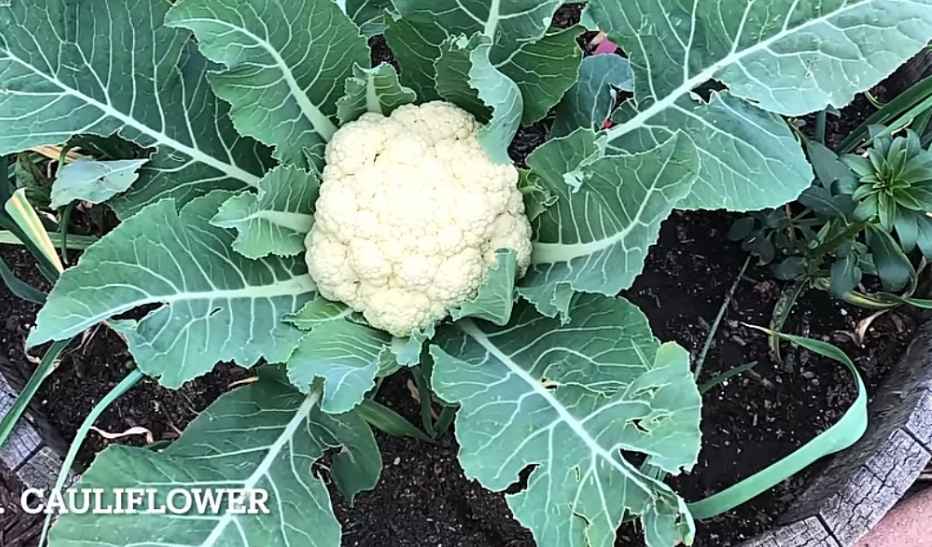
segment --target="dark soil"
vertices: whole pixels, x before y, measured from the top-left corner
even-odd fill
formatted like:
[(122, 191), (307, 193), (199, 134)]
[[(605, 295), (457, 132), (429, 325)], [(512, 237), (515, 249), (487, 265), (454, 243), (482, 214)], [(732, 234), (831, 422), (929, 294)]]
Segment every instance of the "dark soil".
[[(769, 361), (765, 337), (741, 325), (745, 322), (764, 326), (781, 289), (766, 269), (752, 267), (741, 283), (706, 360), (703, 379), (750, 361), (760, 362), (753, 371), (707, 392), (703, 416), (703, 450), (694, 473), (673, 480), (673, 485), (689, 499), (701, 498), (761, 469), (796, 448), (833, 423), (853, 399), (852, 381), (839, 366), (804, 352), (785, 349), (786, 365), (778, 366)], [(532, 545), (530, 534), (512, 519), (503, 498), (466, 479), (457, 465), (455, 440), (451, 434), (434, 445), (379, 435), (385, 466), (378, 489), (360, 496), (354, 508), (345, 507), (335, 494), (337, 512), (346, 529), (345, 545), (405, 545), (508, 546)], [(722, 243), (732, 218), (720, 213), (676, 213), (664, 226), (659, 245), (653, 248), (645, 271), (627, 295), (647, 313), (658, 338), (677, 341), (697, 356), (713, 321), (746, 256), (737, 245)], [(61, 367), (41, 391), (36, 405), (68, 441), (92, 406), (125, 375), (130, 358), (118, 338), (102, 328), (68, 352)], [(852, 354), (870, 387), (874, 387), (908, 342), (914, 323), (909, 315), (890, 313), (874, 322), (863, 347), (854, 345), (851, 336), (865, 312), (843, 306), (816, 291), (805, 296), (786, 330), (831, 340)], [(251, 373), (223, 364), (212, 373), (171, 392), (147, 381), (110, 408), (96, 426), (115, 434), (137, 425), (150, 430), (156, 440), (173, 440), (188, 421), (236, 381)], [(699, 525), (698, 545), (727, 545), (767, 528), (820, 466), (815, 467), (723, 517)], [(26, 371), (32, 367), (23, 357), (22, 344), (37, 309), (14, 300), (5, 290), (0, 291), (0, 303), (6, 311), (0, 335), (7, 361)], [(406, 385), (407, 375), (403, 372), (382, 386), (381, 400), (416, 421), (418, 408)], [(3, 255), (24, 278), (35, 279), (27, 256), (4, 249)], [(93, 433), (82, 449), (79, 463), (82, 467), (109, 442)], [(619, 545), (636, 544), (636, 529), (623, 529)], [(144, 435), (117, 441), (143, 443)]]

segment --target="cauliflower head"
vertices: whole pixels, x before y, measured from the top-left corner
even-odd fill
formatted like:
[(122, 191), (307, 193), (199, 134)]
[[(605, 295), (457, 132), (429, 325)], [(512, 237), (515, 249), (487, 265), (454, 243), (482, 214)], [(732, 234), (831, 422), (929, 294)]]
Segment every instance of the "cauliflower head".
[(308, 268), (323, 297), (344, 303), (362, 314), (372, 326), (402, 337), (427, 328), (447, 316), (449, 310), (473, 298), (496, 258), (495, 251), (504, 248), (515, 250), (521, 276), (530, 264), (531, 231), (518, 185), (519, 174), (515, 166), (492, 163), (477, 139), (478, 123), (471, 114), (445, 101), (399, 107), (390, 117), (369, 113), (339, 129), (328, 146), (313, 229), (306, 238)]

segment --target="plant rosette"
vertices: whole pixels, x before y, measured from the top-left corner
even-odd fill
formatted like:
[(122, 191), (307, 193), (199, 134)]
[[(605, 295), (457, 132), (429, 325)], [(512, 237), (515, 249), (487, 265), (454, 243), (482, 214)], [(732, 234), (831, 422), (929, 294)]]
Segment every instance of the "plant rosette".
[[(643, 313), (617, 294), (633, 284), (664, 219), (676, 208), (745, 211), (778, 206), (796, 198), (812, 181), (811, 167), (784, 116), (799, 116), (831, 105), (841, 107), (922, 48), (932, 34), (932, 0), (873, 0), (839, 3), (700, 2), (591, 0), (582, 19), (628, 53), (583, 57), (576, 40), (585, 28), (550, 28), (561, 1), (343, 0), (111, 0), (18, 0), (0, 8), (1, 154), (64, 142), (77, 134), (114, 135), (152, 151), (146, 163), (98, 167), (99, 176), (69, 179), (65, 199), (105, 200), (123, 221), (62, 274), (41, 311), (28, 344), (67, 339), (105, 320), (122, 335), (140, 370), (170, 389), (205, 374), (219, 361), (261, 367), (257, 382), (222, 396), (164, 450), (110, 446), (81, 478), (80, 487), (154, 486), (161, 501), (173, 487), (263, 488), (269, 493), (270, 514), (140, 515), (61, 515), (51, 532), (50, 544), (340, 545), (340, 530), (323, 480), (311, 466), (330, 452), (332, 481), (347, 501), (377, 484), (382, 460), (361, 408), (381, 377), (415, 365), (439, 399), (457, 409), (455, 429), (466, 476), (502, 492), (533, 467), (524, 490), (506, 496), (511, 510), (541, 546), (613, 545), (619, 524), (638, 518), (651, 547), (691, 542), (695, 527), (687, 503), (661, 479), (691, 469), (700, 451), (700, 400), (686, 349), (656, 340)], [(553, 135), (517, 169), (506, 152), (520, 127), (546, 119), (553, 112)], [(367, 37), (383, 33), (398, 65), (371, 65)], [(694, 91), (714, 79), (722, 89), (700, 97)], [(140, 307), (148, 310), (137, 319), (114, 319)], [(618, 106), (620, 89), (632, 95)]]

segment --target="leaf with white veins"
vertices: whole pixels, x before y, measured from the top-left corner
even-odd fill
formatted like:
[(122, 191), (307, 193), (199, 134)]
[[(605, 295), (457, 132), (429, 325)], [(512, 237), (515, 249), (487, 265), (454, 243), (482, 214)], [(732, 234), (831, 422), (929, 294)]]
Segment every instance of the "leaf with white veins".
[(355, 66), (353, 70), (353, 76), (347, 79), (345, 85), (345, 94), (337, 102), (338, 117), (342, 125), (355, 120), (367, 112), (376, 113), (388, 116), (396, 109), (403, 105), (414, 103), (417, 97), (414, 91), (401, 85), (394, 67), (386, 63), (382, 63), (378, 67), (367, 69)]
[(479, 130), (478, 140), (492, 160), (499, 163), (511, 163), (508, 148), (520, 126), (523, 109), (523, 99), (518, 85), (493, 66), (489, 60), (490, 40), (482, 34), (474, 34), (471, 39), (465, 36), (453, 37), (442, 45), (443, 54), (437, 61), (437, 90), (443, 98), (474, 114), (482, 122), (488, 122)]
[(158, 306), (139, 320), (116, 323), (140, 369), (167, 387), (175, 387), (209, 371), (218, 361), (233, 361), (242, 366), (250, 366), (263, 359), (273, 363), (285, 361), (304, 333), (281, 320), (312, 298), (315, 287), (302, 258), (269, 258), (253, 262), (232, 250), (233, 234), (209, 223), (221, 204), (232, 195), (221, 190), (189, 202), (179, 213), (173, 200), (159, 201), (130, 218), (89, 248), (82, 256), (77, 266), (66, 270), (53, 289), (28, 340), (31, 347), (52, 340), (67, 339), (100, 322), (141, 307)]
[(65, 0), (18, 0), (0, 7), (0, 133), (0, 155), (44, 145), (62, 144), (78, 133), (108, 136), (114, 133), (139, 145), (157, 149), (131, 190), (111, 202), (123, 218), (160, 199), (173, 197), (179, 205), (216, 189), (238, 190), (257, 184), (264, 167), (264, 151), (256, 142), (238, 136), (227, 116), (227, 106), (216, 98), (203, 80), (209, 64), (192, 47), (189, 33), (161, 26), (168, 3), (145, 0), (114, 0), (106, 2), (73, 2)]
[(695, 464), (700, 446), (700, 396), (689, 368), (689, 353), (675, 344), (660, 345), (653, 337), (646, 317), (633, 305), (624, 300), (584, 294), (574, 301), (571, 326), (537, 315), (530, 305), (518, 305), (510, 323), (505, 328), (464, 320), (441, 330), (430, 349), (435, 362), (432, 381), (436, 393), (447, 402), (460, 404), (455, 430), (461, 448), (458, 456), (466, 474), (493, 491), (502, 491), (518, 481), (524, 469), (533, 466), (525, 490), (505, 496), (518, 521), (532, 530), (537, 544), (573, 547), (609, 547), (615, 543), (615, 531), (626, 514), (678, 530), (674, 524), (691, 519), (677, 495), (666, 485), (644, 474), (623, 456), (621, 451), (645, 454), (650, 464), (675, 474)]
[(76, 201), (83, 201), (95, 204), (99, 204), (128, 189), (139, 177), (138, 170), (149, 160), (127, 160), (99, 161), (82, 159), (64, 165), (57, 173), (51, 189), (51, 207), (57, 209)]
[(354, 64), (368, 66), (370, 49), (355, 25), (332, 0), (183, 0), (172, 7), (166, 18), (166, 26), (190, 28), (197, 36), (199, 48), (207, 57), (226, 66), (225, 70), (213, 72), (209, 79), (214, 92), (232, 105), (231, 116), (239, 132), (276, 147), (276, 158), (303, 168), (322, 167), (325, 144), (336, 131), (336, 103), (343, 93), (343, 82), (351, 75)]
[(386, 11), (393, 11), (394, 8), (392, 0), (335, 0), (340, 9), (345, 13), (355, 22), (365, 36), (370, 37), (383, 33), (385, 29), (385, 23)]
[[(826, 2), (734, 0), (590, 0), (586, 14), (628, 53), (635, 72), (635, 97), (609, 134), (612, 146), (628, 151), (644, 150), (650, 140), (663, 140), (660, 135), (683, 129), (691, 135), (702, 155), (702, 170), (693, 195), (682, 204), (687, 207), (751, 210), (777, 206), (796, 197), (811, 181), (811, 170), (792, 134), (776, 116), (765, 115), (765, 110), (795, 117), (830, 106), (843, 107), (856, 93), (872, 87), (924, 46), (932, 36), (932, 0), (863, 0)], [(719, 80), (731, 89), (709, 108), (697, 106), (689, 94), (710, 80)], [(757, 106), (742, 104), (738, 97), (749, 99)], [(740, 134), (731, 134), (735, 127), (742, 127)]]
[(271, 171), (260, 181), (258, 193), (245, 192), (232, 197), (223, 204), (210, 222), (215, 226), (237, 230), (238, 235), (233, 244), (233, 248), (242, 255), (254, 259), (263, 258), (272, 254), (279, 256), (291, 256), (305, 252), (304, 240), (314, 224), (313, 211), (318, 196), (319, 178), (315, 172), (310, 173), (294, 167), (282, 166)]
[(570, 296), (574, 291), (596, 293), (612, 296), (629, 287), (642, 270), (650, 246), (656, 242), (661, 224), (693, 186), (699, 166), (699, 157), (689, 137), (680, 132), (651, 151), (631, 156), (600, 156), (600, 139), (592, 130), (580, 129), (567, 137), (550, 141), (534, 152), (527, 161), (547, 190), (558, 197), (556, 203), (533, 221), (536, 236), (530, 269), (520, 282), (517, 292), (537, 306), (540, 312), (551, 317), (559, 313), (567, 320)]
[(81, 478), (78, 488), (101, 488), (106, 503), (115, 504), (115, 488), (154, 489), (156, 503), (166, 504), (173, 489), (199, 489), (216, 491), (220, 489), (260, 489), (267, 492), (268, 514), (236, 514), (224, 502), (214, 511), (156, 514), (143, 512), (134, 516), (131, 527), (126, 525), (126, 515), (96, 514), (62, 514), (51, 531), (51, 544), (63, 547), (94, 544), (126, 547), (149, 544), (212, 547), (265, 547), (271, 545), (294, 545), (328, 547), (339, 544), (341, 534), (324, 481), (316, 476), (312, 466), (329, 450), (336, 448), (332, 473), (338, 487), (350, 502), (358, 492), (375, 487), (382, 463), (372, 431), (363, 419), (355, 414), (332, 416), (321, 412), (317, 405), (319, 391), (308, 397), (294, 391), (289, 385), (260, 376), (260, 381), (222, 396), (194, 420), (178, 440), (162, 451), (114, 445), (107, 448)]
[(597, 131), (602, 129), (615, 107), (617, 90), (633, 91), (633, 73), (628, 60), (614, 53), (589, 56), (582, 61), (579, 79), (566, 94), (557, 109), (552, 131), (553, 138), (565, 136), (580, 128), (589, 128)]
[[(441, 44), (455, 36), (481, 34), (489, 40), (488, 62), (496, 69), (506, 74), (522, 74), (521, 83), (526, 105), (530, 108), (527, 119), (534, 118), (548, 97), (558, 93), (552, 87), (563, 85), (567, 67), (562, 61), (570, 61), (569, 71), (578, 67), (578, 59), (573, 63), (573, 54), (567, 55), (566, 49), (551, 42), (538, 46), (534, 45), (547, 34), (554, 14), (563, 2), (558, 0), (394, 0), (400, 17), (389, 21), (385, 37), (402, 69), (402, 82), (415, 90), (423, 101), (438, 99), (436, 85), (437, 73), (435, 65), (441, 54)], [(559, 59), (559, 63), (543, 63), (534, 58), (540, 54)], [(520, 64), (515, 59), (522, 56)], [(561, 46), (567, 42), (558, 41)]]
[(325, 413), (339, 414), (351, 410), (362, 401), (365, 395), (375, 384), (375, 379), (390, 348), (392, 337), (387, 333), (336, 315), (333, 320), (318, 323), (301, 341), (287, 362), (288, 376), (293, 385), (306, 393), (318, 379), (323, 380), (324, 394), (320, 406)]

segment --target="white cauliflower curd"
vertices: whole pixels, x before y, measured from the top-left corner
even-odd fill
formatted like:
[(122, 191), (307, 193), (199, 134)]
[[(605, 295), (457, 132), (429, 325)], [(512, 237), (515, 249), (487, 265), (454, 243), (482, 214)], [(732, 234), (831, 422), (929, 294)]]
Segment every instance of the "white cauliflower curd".
[(402, 106), (389, 117), (370, 113), (341, 128), (329, 143), (313, 228), (306, 238), (308, 268), (323, 298), (343, 302), (362, 314), (372, 326), (403, 337), (445, 318), (449, 311), (473, 297), (496, 258), (495, 251), (504, 248), (515, 250), (521, 276), (529, 265), (531, 252), (531, 231), (518, 185), (519, 171), (512, 165), (494, 164), (477, 142), (478, 123), (471, 114), (447, 102)]

